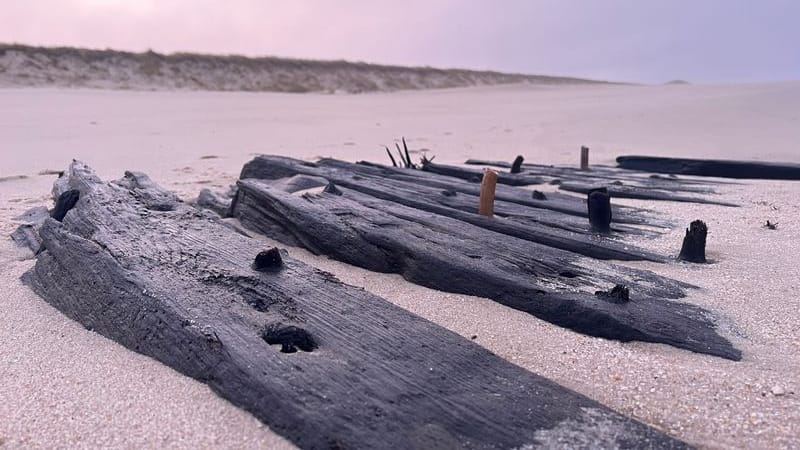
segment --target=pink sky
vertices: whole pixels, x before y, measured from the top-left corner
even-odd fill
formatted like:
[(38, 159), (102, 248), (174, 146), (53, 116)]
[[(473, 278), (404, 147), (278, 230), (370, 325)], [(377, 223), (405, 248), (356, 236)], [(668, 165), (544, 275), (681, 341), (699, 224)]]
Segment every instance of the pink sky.
[(792, 0), (402, 0), (283, 0), (0, 0), (0, 41), (42, 45), (64, 45), (141, 51), (151, 49), (162, 52), (189, 51), (327, 59), (345, 59), (384, 63), (472, 68), (654, 82), (680, 78), (696, 81), (752, 81), (800, 78), (800, 52), (796, 51), (800, 30), (793, 22), (800, 16), (800, 2)]

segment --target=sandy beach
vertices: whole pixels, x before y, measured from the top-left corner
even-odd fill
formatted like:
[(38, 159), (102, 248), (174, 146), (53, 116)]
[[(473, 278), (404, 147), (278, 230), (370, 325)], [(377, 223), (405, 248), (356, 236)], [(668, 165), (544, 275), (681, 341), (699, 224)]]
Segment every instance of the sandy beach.
[[(800, 162), (800, 82), (740, 85), (582, 86), (519, 85), (356, 95), (116, 91), (40, 88), (0, 90), (0, 234), (7, 235), (17, 226), (14, 218), (32, 206), (47, 204), (54, 176), (43, 171), (63, 170), (73, 158), (87, 162), (105, 179), (119, 178), (126, 169), (147, 172), (153, 180), (189, 201), (203, 188), (224, 189), (235, 181), (243, 164), (259, 153), (279, 154), (312, 160), (323, 156), (388, 163), (383, 148), (405, 136), (411, 148), (447, 163), (461, 163), (469, 157), (509, 161), (521, 153), (528, 162), (577, 165), (580, 145), (590, 146), (592, 164), (612, 164), (616, 155), (631, 154)], [(800, 253), (799, 182), (750, 181), (720, 187), (721, 199), (743, 207), (618, 200), (614, 202), (650, 208), (684, 226), (698, 218), (709, 222), (709, 265), (625, 263), (698, 286), (684, 301), (704, 306), (721, 318), (720, 332), (744, 352), (742, 361), (735, 362), (654, 344), (616, 342), (577, 334), (485, 299), (434, 291), (407, 282), (397, 275), (377, 274), (289, 247), (290, 254), (470, 339), (508, 360), (701, 448), (800, 448)], [(0, 238), (0, 285), (3, 289), (0, 328), (0, 447), (31, 448), (58, 447), (287, 448), (293, 446), (248, 414), (227, 403), (202, 384), (81, 327), (44, 302), (18, 280), (34, 263), (31, 254)], [(642, 237), (630, 242), (664, 254), (677, 254), (684, 230), (681, 225), (654, 239)], [(778, 223), (777, 231), (763, 228), (765, 220)]]

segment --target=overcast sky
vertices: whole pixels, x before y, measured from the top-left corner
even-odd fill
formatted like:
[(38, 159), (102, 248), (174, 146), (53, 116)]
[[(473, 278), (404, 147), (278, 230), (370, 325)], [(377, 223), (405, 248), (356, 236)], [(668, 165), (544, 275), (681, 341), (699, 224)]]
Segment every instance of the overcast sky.
[(800, 0), (370, 0), (0, 0), (0, 41), (40, 45), (64, 45), (141, 51), (151, 49), (161, 52), (188, 51), (326, 59), (342, 59), (395, 64), (469, 68), (647, 82), (660, 82), (676, 79), (702, 82), (800, 79)]

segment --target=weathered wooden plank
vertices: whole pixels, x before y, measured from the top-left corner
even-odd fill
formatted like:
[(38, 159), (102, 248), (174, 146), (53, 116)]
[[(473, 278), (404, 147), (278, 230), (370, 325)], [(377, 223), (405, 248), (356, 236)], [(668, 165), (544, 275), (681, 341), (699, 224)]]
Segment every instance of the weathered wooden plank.
[[(557, 179), (573, 181), (585, 181), (590, 180), (599, 182), (603, 180), (614, 181), (622, 181), (628, 183), (640, 183), (650, 185), (657, 185), (679, 190), (690, 189), (694, 185), (702, 185), (706, 191), (711, 190), (710, 185), (724, 184), (719, 181), (689, 179), (673, 176), (667, 177), (650, 173), (623, 169), (602, 165), (592, 165), (589, 170), (582, 170), (576, 167), (523, 163), (520, 167), (520, 173)], [(513, 163), (501, 161), (474, 159), (469, 159), (464, 163), (468, 165), (489, 166), (511, 169)]]
[(626, 155), (617, 158), (618, 167), (625, 169), (670, 174), (676, 174), (725, 178), (756, 179), (800, 180), (800, 164), (753, 161), (719, 160), (641, 156)]
[(255, 240), (233, 233), (213, 216), (182, 203), (139, 174), (129, 173), (117, 183), (103, 183), (84, 164), (72, 163), (63, 183), (80, 192), (80, 198), (60, 222), (48, 217), (40, 231), (45, 249), (24, 279), (45, 300), (86, 327), (202, 381), (231, 402), (247, 410), (302, 448), (520, 448), (551, 445), (616, 447), (685, 448), (683, 444), (554, 383), (507, 362), (475, 344), (364, 291), (343, 284), (332, 276), (282, 254), (280, 268), (273, 253), (269, 267), (252, 266), (255, 256), (263, 250)]
[[(570, 253), (483, 229), (459, 220), (384, 201), (344, 187), (338, 187), (339, 195), (325, 193), (296, 196), (282, 192), (263, 180), (245, 179), (238, 182), (239, 188), (233, 213), (246, 227), (272, 233), (273, 237), (302, 245), (315, 253), (328, 255), (345, 262), (376, 271), (399, 273), (409, 281), (440, 290), (486, 297), (564, 327), (590, 335), (613, 339), (665, 343), (698, 352), (734, 359), (740, 359), (740, 353), (727, 340), (716, 333), (708, 312), (691, 305), (661, 299), (644, 293), (666, 296), (682, 296), (679, 285), (647, 272), (637, 271), (637, 276), (622, 280), (633, 286), (634, 299), (622, 305), (602, 301), (590, 294), (562, 289), (576, 286), (575, 278), (607, 279), (599, 262), (593, 264), (591, 273), (574, 265), (576, 258)], [(613, 267), (610, 272), (624, 272), (621, 268)]]
[[(480, 170), (456, 166), (433, 163), (425, 160), (422, 165), (422, 170), (429, 172), (463, 179), (474, 182), (480, 182), (484, 173)], [(498, 173), (498, 182), (510, 186), (525, 186), (543, 184), (549, 182), (545, 178), (522, 173), (518, 174), (504, 173)]]
[[(590, 230), (588, 219), (581, 232), (567, 231), (564, 227), (553, 225), (557, 220), (545, 214), (540, 215), (541, 219), (537, 220), (535, 209), (529, 208), (529, 217), (527, 222), (505, 220), (501, 217), (490, 219), (477, 214), (479, 197), (461, 199), (459, 194), (453, 195), (454, 191), (442, 191), (412, 183), (400, 182), (380, 176), (364, 173), (354, 174), (346, 167), (323, 166), (283, 157), (259, 156), (245, 165), (240, 178), (279, 179), (286, 175), (307, 174), (326, 178), (335, 183), (381, 199), (464, 221), (471, 224), (530, 241), (600, 259), (639, 260), (664, 261), (663, 257), (611, 239), (598, 239)], [(498, 208), (511, 206), (506, 203), (498, 202)], [(526, 219), (523, 215), (518, 214), (516, 219)]]
[[(701, 197), (694, 195), (687, 195), (677, 194), (672, 190), (639, 186), (622, 185), (610, 183), (601, 185), (606, 189), (612, 198), (624, 198), (648, 200), (670, 201), (677, 202), (692, 203), (709, 204), (732, 207), (737, 207), (738, 205), (728, 202), (720, 201), (705, 197)], [(595, 189), (600, 185), (574, 182), (560, 184), (559, 189), (575, 193), (588, 194), (591, 190)]]
[[(648, 182), (644, 179), (639, 179), (637, 185), (624, 185), (618, 180), (602, 184), (602, 186), (607, 187), (612, 197), (644, 199), (651, 200), (687, 202), (714, 204), (729, 206), (736, 206), (729, 203), (720, 202), (697, 196), (688, 196), (672, 193), (676, 191), (684, 191), (706, 193), (708, 189), (692, 186), (680, 187), (680, 185), (668, 186), (658, 180)], [(450, 166), (431, 163), (425, 163), (422, 170), (469, 180), (476, 179), (480, 180), (481, 171), (455, 166)], [(518, 174), (504, 173), (499, 174), (498, 182), (513, 186), (523, 186), (547, 183), (548, 178), (542, 176), (534, 175), (526, 171)], [(585, 180), (586, 176), (582, 178), (576, 176), (568, 178), (566, 182), (560, 179), (565, 177), (558, 177), (559, 189), (573, 192), (586, 193), (591, 189), (598, 187), (601, 183), (587, 184), (578, 180)], [(587, 170), (579, 173), (589, 173)]]
[[(405, 170), (362, 161), (355, 165), (351, 163), (332, 159), (323, 159), (317, 162), (319, 166), (344, 168), (358, 174), (367, 173), (419, 185), (423, 185), (478, 196), (480, 187), (477, 183), (453, 177), (417, 170)], [(496, 188), (496, 199), (514, 203), (536, 209), (545, 209), (579, 217), (587, 218), (587, 206), (585, 200), (571, 195), (555, 192), (548, 192), (545, 199), (537, 198), (532, 190), (500, 184)], [(648, 225), (659, 227), (670, 227), (673, 223), (657, 217), (648, 210), (617, 205), (611, 205), (616, 223)]]

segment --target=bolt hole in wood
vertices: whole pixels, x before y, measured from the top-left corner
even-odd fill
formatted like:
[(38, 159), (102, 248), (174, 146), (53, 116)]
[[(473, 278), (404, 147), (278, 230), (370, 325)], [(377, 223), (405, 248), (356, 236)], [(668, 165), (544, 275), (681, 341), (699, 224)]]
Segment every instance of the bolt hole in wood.
[(311, 352), (319, 347), (316, 342), (309, 332), (301, 328), (295, 326), (279, 324), (271, 324), (264, 329), (261, 335), (265, 342), (272, 346), (279, 348), (281, 353), (295, 353), (299, 350), (306, 352)]

